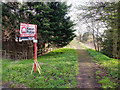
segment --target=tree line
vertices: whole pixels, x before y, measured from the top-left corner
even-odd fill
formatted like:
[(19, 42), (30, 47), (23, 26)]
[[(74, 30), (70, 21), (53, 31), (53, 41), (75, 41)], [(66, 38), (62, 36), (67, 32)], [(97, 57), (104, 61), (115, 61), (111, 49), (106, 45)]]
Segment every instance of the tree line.
[[(83, 22), (87, 25), (90, 31), (91, 32), (92, 32), (93, 39), (94, 45), (96, 51), (100, 51), (99, 50), (100, 45), (102, 48), (101, 52), (106, 55), (110, 57), (111, 57), (115, 58), (120, 59), (120, 1), (116, 2), (107, 2), (103, 1), (105, 2), (88, 2), (86, 6), (82, 5), (76, 8), (79, 10), (82, 10), (82, 13), (79, 14), (78, 19)], [(103, 33), (100, 31), (104, 30)]]
[[(38, 50), (38, 54), (41, 55), (50, 51), (51, 49), (56, 48), (64, 47), (65, 45), (69, 44), (69, 43), (75, 36), (74, 32), (75, 30), (73, 29), (74, 23), (71, 21), (69, 16), (67, 16), (70, 6), (67, 6), (65, 2), (26, 2), (22, 3), (16, 2), (9, 2), (5, 3), (2, 3), (2, 38), (3, 54), (7, 55), (7, 53), (9, 57), (7, 58), (16, 59), (29, 59), (33, 58), (33, 51), (34, 44), (33, 46), (33, 41), (24, 41), (20, 42), (19, 39), (20, 36), (19, 31), (20, 27), (20, 23), (26, 23), (33, 24), (37, 25), (37, 30), (38, 44), (37, 42)], [(17, 39), (18, 37), (18, 41)]]

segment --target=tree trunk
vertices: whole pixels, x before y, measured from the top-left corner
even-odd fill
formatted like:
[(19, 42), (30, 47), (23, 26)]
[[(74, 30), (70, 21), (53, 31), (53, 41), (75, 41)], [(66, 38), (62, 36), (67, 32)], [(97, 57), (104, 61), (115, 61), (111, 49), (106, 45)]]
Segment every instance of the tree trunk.
[(93, 41), (96, 52), (97, 51), (95, 41), (95, 39), (94, 32), (95, 34), (93, 22), (92, 20), (92, 24), (93, 36)]
[(97, 30), (97, 38), (96, 36), (97, 40), (97, 50), (99, 53), (99, 49), (98, 38), (98, 27)]

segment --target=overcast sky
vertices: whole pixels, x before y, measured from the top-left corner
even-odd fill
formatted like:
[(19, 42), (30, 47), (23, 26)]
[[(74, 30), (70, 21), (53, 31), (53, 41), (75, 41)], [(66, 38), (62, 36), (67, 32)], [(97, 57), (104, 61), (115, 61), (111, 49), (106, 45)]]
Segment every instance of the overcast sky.
[[(72, 4), (71, 11), (69, 14), (71, 16), (71, 20), (78, 20), (77, 16), (79, 15), (77, 15), (80, 11), (81, 10), (77, 10), (76, 7), (80, 5), (86, 5), (87, 2), (94, 2), (98, 1), (99, 2), (103, 2), (108, 1), (108, 2), (112, 1), (110, 2), (120, 1), (120, 0), (62, 0), (67, 2), (67, 6), (68, 5)], [(76, 33), (78, 36), (78, 32), (82, 34), (83, 36), (84, 33), (88, 31), (86, 27), (87, 27), (86, 24), (85, 24), (78, 22), (76, 26), (75, 25)], [(101, 28), (100, 31), (102, 34), (105, 28)]]
[[(67, 1), (67, 5), (73, 4), (72, 5), (70, 12), (71, 11), (69, 14), (71, 16), (71, 20), (77, 20), (77, 18), (78, 20), (77, 15), (80, 11), (75, 8), (81, 4), (83, 5), (87, 4), (85, 3), (90, 1), (88, 0), (67, 0), (66, 3)], [(79, 22), (78, 22), (76, 26), (75, 25), (76, 33), (78, 36), (78, 32), (82, 34), (87, 31), (86, 26), (86, 25)]]

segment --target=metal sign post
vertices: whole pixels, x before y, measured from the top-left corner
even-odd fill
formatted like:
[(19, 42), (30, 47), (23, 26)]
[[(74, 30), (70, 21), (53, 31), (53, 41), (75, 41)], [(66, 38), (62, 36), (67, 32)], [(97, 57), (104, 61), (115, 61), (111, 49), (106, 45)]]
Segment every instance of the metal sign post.
[(31, 72), (32, 75), (33, 69), (34, 69), (35, 74), (38, 69), (39, 75), (40, 73), (40, 69), (41, 69), (37, 61), (37, 25), (28, 24), (22, 23), (20, 23), (20, 36), (22, 40), (22, 41), (29, 40), (33, 40), (34, 44), (34, 60), (35, 58)]
[(35, 50), (34, 56), (34, 60), (35, 58), (33, 66), (31, 73), (32, 75), (33, 69), (34, 67), (34, 72), (38, 71), (37, 70), (37, 68), (40, 75), (40, 70), (38, 69), (41, 69), (37, 61), (37, 25), (35, 25), (35, 38), (33, 42), (34, 42), (34, 52)]
[[(34, 40), (34, 44), (35, 48), (34, 46), (35, 51), (35, 55), (34, 53), (35, 57), (34, 55), (35, 61), (36, 62), (37, 62), (37, 42), (35, 42)], [(37, 30), (35, 30), (36, 32), (35, 36), (35, 40), (37, 41)], [(36, 63), (33, 64), (35, 64), (35, 71), (34, 69), (35, 73), (37, 68), (36, 66)], [(38, 27), (36, 26), (35, 26), (36, 28)]]

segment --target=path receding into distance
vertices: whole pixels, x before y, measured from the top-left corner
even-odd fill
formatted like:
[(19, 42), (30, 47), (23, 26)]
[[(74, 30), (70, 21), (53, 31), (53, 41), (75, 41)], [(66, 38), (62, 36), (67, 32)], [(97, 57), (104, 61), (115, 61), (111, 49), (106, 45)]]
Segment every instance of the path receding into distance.
[(77, 87), (75, 88), (93, 88), (91, 89), (96, 88), (100, 88), (101, 86), (102, 85), (98, 84), (95, 78), (95, 73), (97, 69), (97, 67), (93, 61), (92, 62), (93, 59), (85, 49), (82, 49), (79, 43), (75, 43), (78, 45), (76, 45), (77, 49), (76, 47), (77, 51), (79, 66), (79, 73), (76, 77), (77, 81)]

